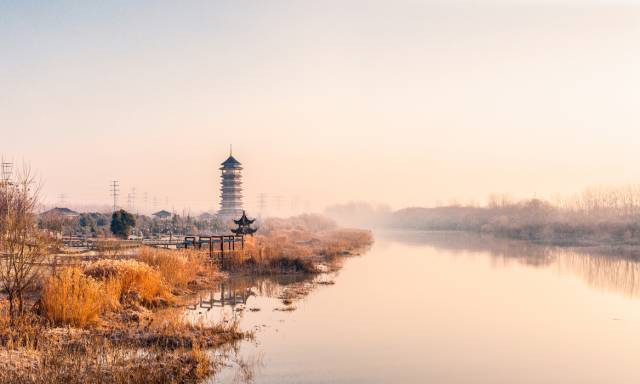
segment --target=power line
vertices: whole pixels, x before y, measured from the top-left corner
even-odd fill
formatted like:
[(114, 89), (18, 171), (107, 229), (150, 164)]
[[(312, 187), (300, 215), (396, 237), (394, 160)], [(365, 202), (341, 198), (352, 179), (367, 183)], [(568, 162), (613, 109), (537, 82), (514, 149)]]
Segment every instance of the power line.
[(134, 204), (135, 206), (136, 200), (136, 189), (134, 186), (132, 189), (132, 196)]
[(267, 194), (265, 193), (260, 193), (258, 196), (258, 207), (260, 216), (263, 216), (267, 206)]
[(119, 195), (119, 183), (117, 180), (113, 180), (110, 189), (113, 199), (113, 211), (115, 212), (117, 209), (117, 199)]
[(63, 208), (66, 202), (66, 197), (67, 197), (65, 193), (62, 193), (58, 195), (59, 202), (59, 206)]
[(4, 159), (2, 159), (0, 173), (1, 171), (2, 182), (4, 186), (8, 186), (10, 181), (12, 177), (13, 169), (13, 163), (4, 161)]
[(298, 209), (300, 202), (300, 198), (298, 195), (291, 197), (291, 205), (292, 213), (294, 214), (298, 213)]
[(278, 196), (274, 196), (276, 208), (276, 212), (277, 211), (279, 215), (280, 214), (281, 206), (283, 197), (280, 195), (276, 195)]
[(127, 204), (128, 208), (131, 212), (135, 211), (136, 199), (136, 189), (137, 188), (133, 187), (127, 196)]

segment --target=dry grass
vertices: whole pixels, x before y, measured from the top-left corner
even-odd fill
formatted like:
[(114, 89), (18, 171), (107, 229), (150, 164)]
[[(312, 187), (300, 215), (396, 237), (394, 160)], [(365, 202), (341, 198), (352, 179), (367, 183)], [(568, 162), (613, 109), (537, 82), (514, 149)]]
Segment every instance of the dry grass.
[(170, 308), (153, 314), (147, 323), (140, 329), (123, 328), (106, 330), (103, 335), (112, 340), (117, 341), (118, 345), (137, 345), (144, 348), (155, 347), (160, 347), (166, 350), (190, 349), (195, 347), (214, 348), (227, 344), (231, 344), (240, 339), (253, 337), (251, 333), (239, 331), (239, 324), (235, 321), (224, 322), (216, 324), (189, 323), (184, 321), (182, 309), (178, 308)]
[(138, 260), (147, 264), (157, 269), (165, 281), (173, 287), (186, 288), (188, 284), (196, 279), (196, 275), (201, 269), (204, 263), (204, 254), (195, 250), (181, 250), (177, 251), (146, 247), (142, 247), (138, 253)]
[(37, 347), (40, 338), (42, 326), (42, 319), (30, 312), (17, 319), (13, 325), (10, 325), (10, 321), (7, 301), (0, 299), (0, 346), (4, 347), (10, 350), (15, 350), (19, 349), (26, 350), (31, 350)]
[(82, 327), (95, 322), (101, 313), (112, 312), (140, 303), (148, 307), (162, 307), (176, 300), (172, 292), (179, 288), (185, 289), (205, 267), (202, 253), (194, 251), (175, 251), (144, 248), (139, 251), (139, 260), (114, 260), (106, 259), (97, 261), (86, 266), (84, 270), (77, 268), (65, 269), (58, 275), (48, 279), (42, 293), (42, 303), (43, 313), (53, 324), (63, 324)]
[(245, 244), (245, 253), (246, 257), (245, 261), (231, 260), (225, 260), (225, 267), (233, 271), (244, 271), (261, 274), (278, 273), (315, 273), (319, 272), (316, 264), (337, 262), (338, 257), (349, 255), (355, 251), (371, 244), (373, 240), (370, 231), (351, 229), (335, 229), (335, 224), (322, 216), (312, 215), (303, 215), (287, 219), (269, 219), (265, 221), (261, 234), (253, 238), (247, 238)]
[[(214, 361), (202, 349), (229, 345), (248, 335), (238, 330), (237, 323), (222, 324), (209, 327), (186, 324), (181, 321), (178, 308), (173, 311), (161, 311), (145, 329), (111, 328), (54, 328), (34, 314), (24, 317), (21, 321), (10, 327), (5, 304), (0, 300), (0, 379), (1, 383), (139, 383), (194, 383), (201, 382), (211, 375), (220, 362)], [(78, 269), (66, 271), (58, 280), (66, 281), (63, 285), (84, 280)]]
[(211, 374), (213, 369), (213, 362), (198, 348), (188, 350), (168, 351), (161, 348), (149, 348), (141, 355), (136, 349), (116, 346), (103, 338), (89, 337), (69, 343), (62, 343), (52, 340), (44, 341), (41, 349), (35, 353), (15, 355), (23, 364), (16, 364), (0, 371), (0, 382), (14, 384), (38, 384), (51, 383), (55, 384), (82, 383), (193, 383), (200, 382)]
[(155, 306), (172, 302), (174, 298), (170, 291), (168, 284), (163, 281), (161, 273), (147, 264), (133, 260), (100, 260), (91, 264), (86, 267), (84, 273), (89, 276), (101, 281), (117, 280), (118, 283), (113, 282), (111, 294), (116, 296), (119, 292), (119, 302), (122, 303), (129, 300), (134, 301), (139, 301), (148, 306)]
[(102, 281), (103, 290), (104, 294), (103, 299), (103, 309), (107, 311), (115, 311), (121, 308), (121, 301), (123, 288), (122, 287), (122, 282), (116, 277), (110, 277), (112, 278), (107, 278)]
[(96, 321), (103, 307), (104, 297), (103, 285), (92, 278), (84, 275), (82, 271), (78, 268), (71, 268), (62, 271), (59, 275), (50, 277), (44, 287), (42, 294), (42, 304), (45, 316), (52, 322), (56, 324), (69, 324), (75, 326), (83, 326)]

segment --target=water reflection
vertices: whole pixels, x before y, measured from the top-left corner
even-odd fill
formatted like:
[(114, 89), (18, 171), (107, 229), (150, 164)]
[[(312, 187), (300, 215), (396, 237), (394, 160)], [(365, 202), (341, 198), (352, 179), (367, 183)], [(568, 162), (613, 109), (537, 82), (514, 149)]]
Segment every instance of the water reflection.
[[(288, 311), (296, 310), (296, 306), (283, 306), (282, 302), (286, 299), (293, 301), (302, 299), (314, 286), (327, 285), (336, 273), (318, 276), (300, 275), (276, 275), (256, 277), (246, 276), (238, 276), (218, 284), (209, 291), (201, 293), (187, 309), (186, 320), (195, 323), (213, 323), (238, 321), (243, 330), (251, 330), (257, 333), (268, 327), (277, 331), (277, 326), (285, 320)], [(245, 353), (241, 354), (236, 347), (214, 351), (218, 361), (225, 361), (221, 374), (211, 378), (206, 382), (252, 383), (263, 364), (263, 354), (259, 347), (259, 335), (255, 341), (243, 341)], [(299, 297), (291, 294), (303, 292)], [(251, 352), (247, 353), (248, 348)]]
[[(618, 253), (605, 254), (577, 249), (551, 247), (466, 233), (426, 232), (388, 232), (376, 234), (376, 244), (362, 258), (350, 258), (338, 275), (326, 275), (312, 279), (293, 275), (252, 278), (234, 278), (197, 297), (187, 315), (195, 321), (214, 321), (220, 317), (239, 321), (242, 329), (256, 331), (254, 341), (244, 341), (224, 356), (225, 363), (211, 383), (253, 382), (257, 384), (330, 383), (490, 383), (636, 383), (640, 373), (635, 357), (640, 353), (640, 334), (636, 332), (640, 319), (640, 311), (634, 298), (640, 296), (640, 264), (633, 255)], [(309, 292), (309, 286), (314, 292), (295, 302), (296, 311), (282, 312), (284, 302), (292, 292)]]
[(228, 305), (234, 308), (239, 304), (246, 305), (248, 298), (255, 295), (251, 287), (248, 287), (240, 289), (231, 289), (224, 283), (220, 283), (218, 291), (210, 291), (208, 298), (199, 297), (199, 302), (187, 308), (193, 310), (200, 308), (209, 310), (215, 307), (223, 307)]
[(208, 323), (236, 321), (242, 319), (247, 311), (252, 312), (280, 310), (295, 310), (294, 306), (283, 307), (281, 301), (291, 305), (294, 300), (305, 296), (316, 285), (327, 284), (329, 274), (324, 274), (320, 276), (300, 275), (288, 274), (290, 275), (250, 276), (237, 276), (232, 279), (219, 283), (209, 291), (200, 292), (191, 305), (187, 306), (186, 320), (195, 323)]
[(556, 264), (559, 271), (563, 273), (571, 273), (578, 277), (592, 287), (600, 290), (604, 290), (621, 294), (627, 297), (640, 297), (640, 264), (637, 259), (629, 256), (605, 254), (578, 252), (571, 250), (566, 250), (556, 249), (554, 252), (556, 256)]
[(569, 274), (578, 278), (591, 287), (600, 290), (621, 294), (627, 297), (640, 297), (640, 260), (636, 254), (612, 249), (567, 248), (563, 247), (541, 245), (529, 242), (497, 238), (492, 236), (461, 232), (385, 232), (377, 235), (385, 239), (415, 245), (425, 245), (449, 252), (455, 255), (486, 253), (491, 257), (493, 265), (497, 267), (507, 267), (513, 262), (533, 267), (553, 268), (563, 274)]

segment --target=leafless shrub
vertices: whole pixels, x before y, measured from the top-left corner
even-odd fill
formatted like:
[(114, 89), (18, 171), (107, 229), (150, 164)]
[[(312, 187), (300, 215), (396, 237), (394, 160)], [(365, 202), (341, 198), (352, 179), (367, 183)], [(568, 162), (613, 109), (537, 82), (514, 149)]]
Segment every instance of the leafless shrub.
[(38, 203), (38, 196), (39, 188), (28, 166), (24, 166), (14, 180), (5, 180), (1, 182), (0, 189), (0, 286), (7, 294), (9, 306), (9, 314), (12, 322), (24, 313), (24, 294), (36, 284), (40, 277), (41, 270), (40, 265), (46, 258), (51, 241), (50, 237), (37, 228), (35, 213)]

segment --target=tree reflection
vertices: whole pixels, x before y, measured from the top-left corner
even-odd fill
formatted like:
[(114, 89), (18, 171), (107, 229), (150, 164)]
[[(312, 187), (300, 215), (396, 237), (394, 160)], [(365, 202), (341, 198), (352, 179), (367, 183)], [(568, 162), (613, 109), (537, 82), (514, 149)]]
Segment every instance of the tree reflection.
[(524, 241), (498, 238), (488, 235), (483, 235), (467, 232), (390, 232), (379, 235), (388, 239), (416, 245), (425, 245), (456, 254), (461, 254), (469, 252), (478, 253), (486, 253), (493, 259), (495, 267), (506, 267), (513, 261), (532, 267), (555, 268), (561, 273), (574, 275), (591, 287), (601, 290), (615, 292), (628, 297), (640, 297), (640, 260), (636, 252), (626, 252), (620, 249), (602, 248), (569, 248), (554, 246), (547, 246)]

